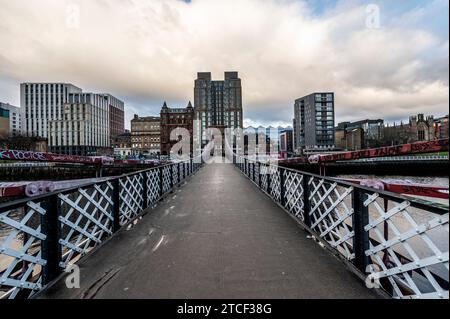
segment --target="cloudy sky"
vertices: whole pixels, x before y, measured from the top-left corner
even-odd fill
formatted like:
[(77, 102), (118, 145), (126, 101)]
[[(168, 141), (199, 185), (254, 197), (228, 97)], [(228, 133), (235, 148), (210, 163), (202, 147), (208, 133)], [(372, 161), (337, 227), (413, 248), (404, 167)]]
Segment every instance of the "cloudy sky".
[(391, 121), (407, 119), (410, 114), (419, 113), (442, 115), (448, 114), (449, 92), (449, 0), (227, 0), (0, 0), (0, 101), (19, 105), (19, 83), (27, 81), (70, 82), (88, 91), (108, 92), (124, 100), (127, 108), (127, 124), (135, 112), (142, 116), (158, 114), (164, 100), (173, 106), (185, 106), (193, 97), (194, 80), (198, 71), (212, 71), (214, 79), (221, 79), (225, 70), (238, 70), (243, 81), (243, 99), (246, 125), (290, 124), (293, 114), (293, 100), (315, 91), (336, 91), (336, 122), (369, 118), (383, 118)]

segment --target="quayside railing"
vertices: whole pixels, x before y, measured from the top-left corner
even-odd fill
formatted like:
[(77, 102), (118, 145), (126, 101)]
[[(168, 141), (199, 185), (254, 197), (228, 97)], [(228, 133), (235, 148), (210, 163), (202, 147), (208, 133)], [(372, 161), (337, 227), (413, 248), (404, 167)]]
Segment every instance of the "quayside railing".
[(235, 165), (264, 192), (302, 224), (315, 238), (347, 262), (351, 263), (366, 280), (367, 286), (381, 288), (394, 298), (449, 298), (449, 211), (447, 206), (418, 199), (364, 187), (341, 181), (247, 159), (235, 157)]
[(104, 181), (41, 196), (30, 199), (29, 198), (0, 204), (0, 299), (30, 298), (60, 275), (70, 265), (75, 263), (114, 234), (140, 217), (146, 209), (152, 207), (186, 179), (200, 168), (201, 164), (191, 159), (109, 179)]

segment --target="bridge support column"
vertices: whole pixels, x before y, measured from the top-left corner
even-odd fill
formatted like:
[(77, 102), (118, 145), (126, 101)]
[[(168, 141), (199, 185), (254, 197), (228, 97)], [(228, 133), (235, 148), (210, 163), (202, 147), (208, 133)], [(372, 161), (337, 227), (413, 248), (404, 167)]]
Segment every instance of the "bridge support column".
[(42, 241), (42, 245), (41, 249), (42, 253), (42, 259), (46, 260), (46, 264), (42, 270), (42, 281), (43, 285), (49, 284), (52, 281), (58, 277), (61, 272), (59, 264), (62, 258), (62, 250), (59, 241), (61, 229), (59, 219), (61, 205), (58, 196), (54, 195), (47, 199), (42, 205), (46, 212), (46, 214), (41, 217), (41, 230), (44, 235), (46, 235), (46, 239)]
[(365, 273), (366, 269), (369, 264), (369, 259), (365, 253), (369, 248), (369, 233), (365, 231), (365, 227), (369, 222), (369, 215), (368, 208), (364, 206), (364, 202), (367, 198), (367, 194), (362, 190), (358, 189), (354, 189), (352, 198), (354, 211), (352, 221), (354, 233), (353, 243), (353, 247), (355, 255), (354, 265), (362, 272)]

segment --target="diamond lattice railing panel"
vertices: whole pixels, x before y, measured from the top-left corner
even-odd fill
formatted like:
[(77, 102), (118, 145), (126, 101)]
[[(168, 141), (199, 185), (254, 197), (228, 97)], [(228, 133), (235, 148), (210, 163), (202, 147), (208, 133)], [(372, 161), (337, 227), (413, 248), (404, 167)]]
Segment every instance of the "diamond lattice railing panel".
[(46, 263), (41, 254), (42, 241), (46, 239), (46, 235), (41, 232), (41, 217), (47, 213), (41, 202), (29, 201), (26, 206), (0, 212), (0, 299), (5, 298), (13, 299), (23, 293), (25, 297), (29, 297), (42, 288), (42, 284), (41, 269)]
[(266, 193), (268, 189), (269, 178), (270, 176), (268, 172), (268, 166), (263, 164), (262, 163), (260, 167), (261, 173), (261, 187)]
[(124, 225), (135, 218), (144, 208), (143, 189), (143, 178), (142, 174), (135, 175), (124, 177), (119, 179), (120, 187), (120, 225)]
[(112, 198), (113, 194), (113, 185), (109, 182), (105, 182), (85, 188), (80, 188), (74, 193), (58, 195), (60, 211), (59, 219), (61, 227), (60, 238), (59, 242), (62, 248), (62, 259), (60, 265), (62, 268), (66, 268), (68, 264), (79, 259), (113, 234), (113, 202)]
[(380, 279), (381, 284), (397, 298), (449, 298), (448, 288), (449, 280), (449, 214), (440, 215), (415, 207), (407, 200), (396, 202), (388, 200), (376, 193), (369, 196), (364, 205), (369, 209), (369, 223), (364, 229), (369, 232), (370, 248), (366, 253), (370, 258), (375, 268), (375, 276)]
[(268, 170), (271, 171), (270, 177), (270, 181), (271, 195), (275, 201), (280, 202), (281, 200), (281, 190), (280, 171), (278, 170), (272, 169), (272, 166), (271, 169)]
[(171, 187), (171, 166), (166, 166), (164, 167), (163, 168), (163, 192), (164, 194), (170, 191)]
[(352, 228), (352, 217), (353, 213), (352, 200), (353, 187), (349, 186), (340, 186), (336, 183), (331, 182), (320, 178), (310, 178), (308, 183), (310, 192), (309, 198), (311, 206), (310, 214), (311, 228), (323, 239), (340, 252), (343, 256), (349, 260), (353, 260), (355, 256), (353, 250), (353, 242), (354, 232)]
[(150, 204), (153, 204), (159, 199), (160, 195), (160, 176), (159, 169), (153, 169), (151, 170), (146, 172), (147, 176), (147, 197)]
[(183, 164), (184, 166), (184, 172), (185, 180), (189, 175), (189, 167), (190, 167), (189, 163), (185, 163)]
[(258, 186), (260, 182), (260, 166), (259, 164), (255, 164), (255, 176), (254, 181)]
[(178, 166), (179, 176), (179, 180), (181, 183), (184, 179), (184, 163), (179, 163)]
[(176, 165), (172, 165), (172, 171), (173, 185), (177, 185), (179, 181), (178, 172), (178, 166)]
[(302, 174), (286, 170), (284, 172), (284, 184), (286, 203), (286, 207), (290, 213), (294, 215), (303, 221), (305, 221), (304, 214), (304, 204), (303, 197), (304, 193), (303, 186), (303, 181), (304, 177)]

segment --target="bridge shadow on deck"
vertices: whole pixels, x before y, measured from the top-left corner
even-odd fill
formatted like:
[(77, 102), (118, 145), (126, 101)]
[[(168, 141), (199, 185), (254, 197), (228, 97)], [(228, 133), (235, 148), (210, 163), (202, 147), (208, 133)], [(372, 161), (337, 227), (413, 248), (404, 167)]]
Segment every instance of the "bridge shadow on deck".
[(347, 269), (344, 263), (307, 237), (307, 233), (288, 215), (230, 164), (214, 164), (205, 166), (182, 187), (178, 189), (155, 209), (145, 216), (130, 230), (124, 230), (79, 264), (81, 271), (81, 289), (67, 289), (64, 280), (43, 292), (39, 298), (200, 298), (376, 298), (375, 292), (366, 288), (363, 282)]

